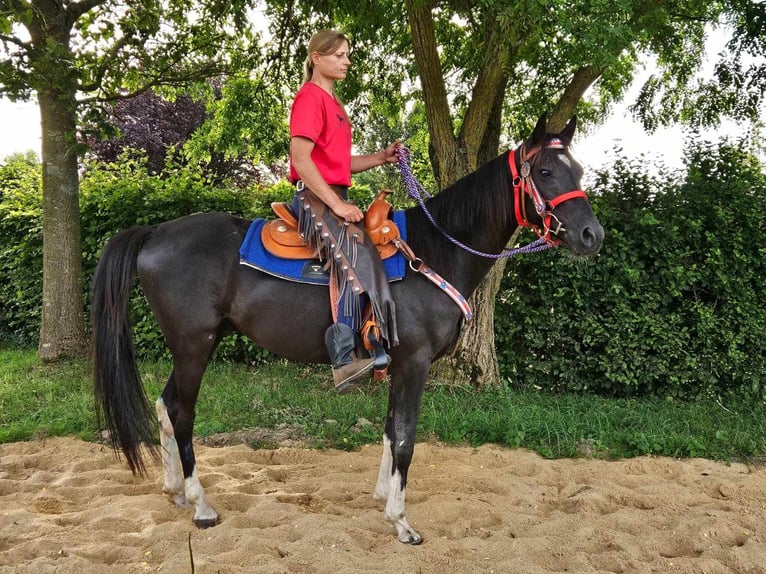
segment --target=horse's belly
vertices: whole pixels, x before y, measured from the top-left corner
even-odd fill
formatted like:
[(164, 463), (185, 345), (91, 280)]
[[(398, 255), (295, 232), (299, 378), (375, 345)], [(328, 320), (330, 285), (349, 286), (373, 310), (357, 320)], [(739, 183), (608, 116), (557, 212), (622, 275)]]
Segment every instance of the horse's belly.
[(330, 311), (328, 289), (324, 286), (295, 284), (271, 278), (266, 279), (259, 272), (257, 281), (251, 279), (251, 286), (246, 295), (234, 302), (230, 319), (236, 329), (263, 348), (277, 355), (294, 361), (328, 363), (329, 359), (324, 344), (324, 332), (333, 323)]

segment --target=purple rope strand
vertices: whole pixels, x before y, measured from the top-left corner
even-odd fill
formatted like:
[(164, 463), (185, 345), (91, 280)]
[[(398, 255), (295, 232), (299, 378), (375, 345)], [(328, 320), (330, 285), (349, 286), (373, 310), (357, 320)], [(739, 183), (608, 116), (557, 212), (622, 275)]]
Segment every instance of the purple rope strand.
[(504, 249), (500, 254), (490, 254), (476, 250), (462, 243), (440, 227), (426, 206), (423, 196), (431, 199), (430, 195), (416, 179), (412, 172), (409, 161), (410, 154), (409, 149), (401, 144), (396, 151), (398, 158), (398, 165), (408, 196), (416, 200), (432, 224), (449, 240), (469, 253), (486, 258), (497, 259), (505, 258), (517, 255), (540, 252), (552, 247), (544, 238), (540, 238), (528, 245), (513, 249)]

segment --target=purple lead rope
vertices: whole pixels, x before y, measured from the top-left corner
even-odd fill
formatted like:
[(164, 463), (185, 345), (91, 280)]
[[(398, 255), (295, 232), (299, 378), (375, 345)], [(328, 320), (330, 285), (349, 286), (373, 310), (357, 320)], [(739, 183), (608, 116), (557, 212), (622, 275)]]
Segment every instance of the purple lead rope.
[(481, 257), (496, 259), (506, 258), (520, 254), (533, 253), (543, 251), (552, 246), (543, 237), (528, 245), (513, 249), (504, 249), (500, 254), (490, 254), (476, 250), (462, 243), (440, 227), (426, 206), (423, 196), (430, 199), (430, 195), (415, 178), (412, 172), (409, 161), (410, 151), (401, 144), (396, 151), (398, 158), (398, 164), (402, 179), (409, 196), (417, 201), (432, 224), (450, 241), (468, 252)]

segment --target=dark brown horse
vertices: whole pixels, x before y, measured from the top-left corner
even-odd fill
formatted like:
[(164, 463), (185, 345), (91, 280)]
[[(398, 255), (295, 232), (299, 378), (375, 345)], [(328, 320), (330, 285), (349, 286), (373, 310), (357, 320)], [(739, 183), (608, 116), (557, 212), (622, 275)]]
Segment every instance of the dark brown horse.
[[(188, 216), (154, 226), (137, 226), (116, 234), (106, 245), (94, 276), (92, 292), (93, 345), (97, 404), (106, 424), (134, 472), (143, 471), (142, 445), (154, 452), (154, 417), (139, 378), (127, 310), (134, 270), (173, 355), (173, 371), (156, 405), (165, 478), (163, 490), (177, 503), (194, 505), (194, 522), (201, 527), (216, 525), (219, 516), (207, 501), (198, 477), (192, 442), (195, 406), (203, 373), (216, 346), (224, 335), (238, 330), (263, 348), (291, 360), (313, 363), (329, 363), (322, 337), (331, 320), (327, 288), (284, 281), (241, 264), (238, 252), (250, 222), (221, 212)], [(577, 124), (574, 117), (560, 135), (548, 134), (543, 116), (531, 136), (519, 149), (503, 154), (425, 202), (437, 228), (419, 206), (406, 211), (407, 239), (414, 253), (468, 298), (485, 276), (495, 260), (474, 254), (445, 238), (445, 233), (475, 250), (499, 253), (527, 214), (529, 223), (545, 229), (545, 221), (554, 221), (558, 238), (576, 255), (584, 256), (598, 252), (605, 234), (580, 188), (582, 169), (567, 150)], [(391, 285), (398, 313), (399, 346), (387, 350), (391, 357), (389, 402), (383, 440), (384, 450), (374, 497), (385, 500), (385, 518), (393, 524), (402, 543), (419, 544), (423, 539), (409, 524), (405, 511), (405, 491), (413, 450), (421, 399), (432, 362), (444, 354), (456, 340), (463, 319), (460, 308), (419, 273), (409, 268), (404, 279)], [(285, 319), (286, 308), (295, 311), (290, 321)]]

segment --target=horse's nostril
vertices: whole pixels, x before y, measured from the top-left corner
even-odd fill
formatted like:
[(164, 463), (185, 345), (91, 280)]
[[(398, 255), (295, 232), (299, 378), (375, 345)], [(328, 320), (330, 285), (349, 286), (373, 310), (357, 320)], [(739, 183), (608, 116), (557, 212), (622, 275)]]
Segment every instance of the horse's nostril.
[(587, 227), (581, 231), (580, 240), (584, 247), (590, 248), (594, 242), (595, 238), (594, 234), (591, 228)]
[(591, 248), (600, 246), (604, 237), (604, 230), (600, 225), (595, 227), (587, 227), (582, 230), (581, 235), (581, 240), (584, 246)]

